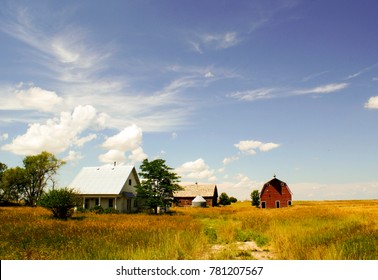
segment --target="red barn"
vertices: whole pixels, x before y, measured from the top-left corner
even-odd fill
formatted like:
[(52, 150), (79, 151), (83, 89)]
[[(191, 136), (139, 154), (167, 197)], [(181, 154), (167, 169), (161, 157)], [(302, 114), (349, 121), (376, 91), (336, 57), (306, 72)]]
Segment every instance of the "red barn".
[(292, 193), (287, 184), (281, 181), (274, 176), (274, 178), (268, 182), (264, 184), (260, 196), (260, 208), (276, 208), (287, 207), (292, 205)]

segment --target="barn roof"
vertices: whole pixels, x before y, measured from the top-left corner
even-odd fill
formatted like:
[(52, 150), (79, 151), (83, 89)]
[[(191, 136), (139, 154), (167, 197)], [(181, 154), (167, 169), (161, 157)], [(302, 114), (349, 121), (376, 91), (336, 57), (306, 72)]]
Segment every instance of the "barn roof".
[(198, 196), (207, 197), (212, 197), (217, 194), (217, 186), (212, 184), (200, 184), (202, 185), (196, 184), (191, 184), (193, 185), (182, 186), (183, 190), (175, 192), (174, 197), (194, 197)]
[(287, 184), (284, 182), (280, 180), (275, 177), (269, 181), (266, 183), (265, 183), (261, 192), (261, 196), (263, 194), (266, 188), (270, 185), (275, 189), (278, 190), (276, 191), (282, 195), (282, 188), (285, 187), (289, 190), (290, 194), (291, 192), (291, 191)]
[(84, 167), (74, 179), (69, 186), (75, 189), (82, 194), (120, 194), (120, 193), (128, 178), (133, 171), (135, 176), (138, 179), (134, 166), (103, 166), (101, 167)]

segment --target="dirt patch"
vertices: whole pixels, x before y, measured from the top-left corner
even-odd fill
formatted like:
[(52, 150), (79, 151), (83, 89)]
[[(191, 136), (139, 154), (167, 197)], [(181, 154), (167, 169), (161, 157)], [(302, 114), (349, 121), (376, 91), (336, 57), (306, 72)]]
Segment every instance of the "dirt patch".
[(247, 259), (266, 260), (275, 259), (275, 253), (266, 248), (262, 248), (258, 246), (255, 242), (251, 241), (245, 242), (237, 242), (229, 244), (216, 244), (212, 246), (209, 253), (211, 259), (222, 259), (228, 257), (234, 259)]

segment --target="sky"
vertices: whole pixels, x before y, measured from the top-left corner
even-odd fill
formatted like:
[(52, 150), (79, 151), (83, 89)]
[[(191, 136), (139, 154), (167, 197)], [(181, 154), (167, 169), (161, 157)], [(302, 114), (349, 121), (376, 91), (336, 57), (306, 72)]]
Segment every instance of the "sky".
[(20, 166), (25, 156), (47, 151), (66, 161), (59, 173), (59, 184), (67, 186), (84, 166), (100, 166), (113, 163), (140, 166), (143, 159), (163, 159), (180, 176), (182, 182), (216, 184), (219, 190), (241, 200), (249, 199), (252, 190), (259, 189), (275, 175), (288, 184), (296, 200), (378, 199), (378, 2), (374, 0), (353, 1), (349, 0), (319, 1), (285, 0), (239, 0), (175, 1), (171, 0), (111, 1), (13, 1), (1, 0), (0, 25), (0, 161), (11, 167)]

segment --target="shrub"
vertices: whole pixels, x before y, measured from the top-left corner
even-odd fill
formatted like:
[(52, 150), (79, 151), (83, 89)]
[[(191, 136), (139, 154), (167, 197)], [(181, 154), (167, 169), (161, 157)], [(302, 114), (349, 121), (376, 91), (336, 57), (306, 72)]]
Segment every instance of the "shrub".
[(72, 189), (66, 188), (60, 189), (53, 189), (42, 195), (39, 201), (39, 205), (52, 211), (54, 218), (66, 220), (73, 215), (74, 208), (80, 205), (79, 199), (76, 192)]
[(103, 214), (105, 211), (103, 207), (99, 205), (97, 205), (95, 206), (91, 208), (90, 207), (90, 212), (92, 212), (96, 214)]

